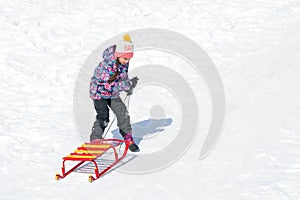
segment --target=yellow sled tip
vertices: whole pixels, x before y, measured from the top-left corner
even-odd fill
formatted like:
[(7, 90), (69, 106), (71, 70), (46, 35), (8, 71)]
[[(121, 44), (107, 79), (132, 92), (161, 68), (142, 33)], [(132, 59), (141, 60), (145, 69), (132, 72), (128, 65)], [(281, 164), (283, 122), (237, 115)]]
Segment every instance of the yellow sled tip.
[(56, 173), (55, 178), (55, 180), (59, 181), (57, 180), (61, 179), (58, 177), (60, 176), (59, 173)]
[(92, 175), (89, 175), (88, 181), (91, 183), (95, 180), (94, 179)]

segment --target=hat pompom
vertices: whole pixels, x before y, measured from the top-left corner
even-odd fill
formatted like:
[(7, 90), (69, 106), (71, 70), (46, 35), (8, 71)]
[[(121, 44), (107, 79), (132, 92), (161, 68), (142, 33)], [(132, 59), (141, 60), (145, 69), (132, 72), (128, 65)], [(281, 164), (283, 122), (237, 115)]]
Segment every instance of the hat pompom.
[(123, 40), (126, 41), (131, 42), (131, 38), (129, 34), (125, 34), (123, 37)]

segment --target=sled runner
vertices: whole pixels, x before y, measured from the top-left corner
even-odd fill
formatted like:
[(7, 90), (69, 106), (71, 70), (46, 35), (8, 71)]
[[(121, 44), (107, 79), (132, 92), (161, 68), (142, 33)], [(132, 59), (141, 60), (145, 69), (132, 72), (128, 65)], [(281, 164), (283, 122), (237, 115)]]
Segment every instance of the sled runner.
[[(90, 174), (88, 178), (89, 182), (93, 182), (95, 180), (99, 178), (103, 175), (119, 162), (126, 156), (129, 147), (129, 143), (124, 140), (116, 139), (102, 139), (94, 143), (85, 143), (83, 144), (79, 147), (72, 153), (71, 153), (65, 157), (63, 157), (62, 168), (62, 176), (58, 173), (56, 173), (55, 178), (57, 180), (65, 178), (68, 175), (73, 172), (81, 166), (86, 162), (91, 162), (95, 165), (94, 172), (95, 176), (91, 175)], [(96, 159), (100, 158), (103, 155), (110, 150), (112, 150), (114, 155), (114, 162), (105, 168), (99, 171), (99, 168), (97, 164)], [(65, 162), (68, 161), (76, 161), (80, 162), (78, 163), (70, 169), (66, 171)], [(125, 145), (125, 148), (122, 155), (119, 158), (119, 154), (117, 152), (116, 147), (120, 146), (124, 141)]]

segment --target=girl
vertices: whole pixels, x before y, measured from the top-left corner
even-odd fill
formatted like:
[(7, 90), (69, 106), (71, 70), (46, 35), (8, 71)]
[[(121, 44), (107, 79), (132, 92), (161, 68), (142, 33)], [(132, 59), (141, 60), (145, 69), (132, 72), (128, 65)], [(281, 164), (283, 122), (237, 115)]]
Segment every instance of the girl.
[(101, 139), (105, 129), (109, 122), (109, 106), (117, 118), (117, 123), (120, 133), (124, 138), (125, 140), (130, 142), (129, 149), (134, 152), (139, 151), (139, 148), (135, 143), (132, 137), (132, 129), (130, 123), (130, 117), (125, 105), (119, 96), (119, 91), (126, 91), (127, 95), (131, 95), (133, 88), (137, 85), (138, 78), (136, 77), (130, 80), (128, 78), (128, 72), (129, 62), (133, 55), (133, 45), (130, 36), (125, 34), (122, 41), (120, 41), (115, 45), (108, 47), (103, 53), (103, 59), (96, 68), (90, 82), (90, 96), (94, 103), (94, 107), (97, 113), (96, 120), (94, 123), (90, 137), (90, 142), (96, 142)]

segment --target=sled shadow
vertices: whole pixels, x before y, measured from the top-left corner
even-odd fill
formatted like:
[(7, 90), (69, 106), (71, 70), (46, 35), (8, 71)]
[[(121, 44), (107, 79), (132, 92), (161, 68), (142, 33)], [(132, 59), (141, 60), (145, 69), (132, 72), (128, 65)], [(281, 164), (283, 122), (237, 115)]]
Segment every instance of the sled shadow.
[[(133, 133), (133, 137), (135, 141), (136, 144), (140, 144), (144, 137), (150, 137), (157, 134), (163, 133), (164, 127), (170, 126), (171, 125), (173, 121), (172, 118), (160, 119), (153, 119), (149, 118), (151, 119), (141, 121), (136, 123), (132, 124)], [(122, 139), (123, 139), (120, 133), (119, 134), (119, 129), (114, 129), (113, 131), (112, 129), (113, 138)]]
[[(110, 152), (105, 155), (105, 156), (97, 158), (95, 161), (98, 167), (99, 171), (99, 173), (101, 172), (111, 165), (115, 162), (114, 154), (111, 152)], [(122, 166), (131, 161), (137, 157), (136, 155), (128, 154), (128, 155), (111, 169), (107, 172), (101, 176), (101, 179), (112, 172), (118, 169)], [(76, 169), (75, 172), (78, 173), (90, 174), (94, 174), (95, 165), (91, 162), (87, 162), (87, 163)]]

